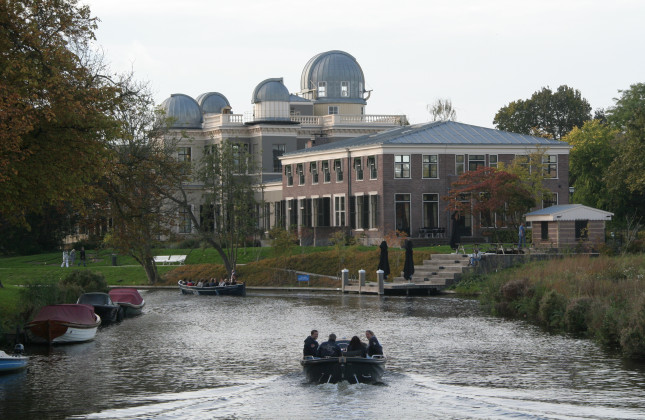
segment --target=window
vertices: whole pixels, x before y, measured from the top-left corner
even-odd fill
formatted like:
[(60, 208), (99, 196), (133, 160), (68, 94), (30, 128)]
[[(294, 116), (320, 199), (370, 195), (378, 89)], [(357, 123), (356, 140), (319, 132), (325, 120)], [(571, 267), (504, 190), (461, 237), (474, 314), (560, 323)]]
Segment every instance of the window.
[(318, 169), (317, 162), (311, 162), (310, 165), (310, 172), (312, 175), (312, 184), (317, 184), (318, 182)]
[(528, 172), (526, 173), (531, 173), (530, 157), (527, 155), (516, 155), (515, 157), (515, 161), (523, 168)]
[(410, 231), (410, 194), (395, 194), (395, 225), (396, 229), (402, 232), (406, 232), (409, 237)]
[(457, 176), (462, 175), (465, 171), (465, 156), (463, 155), (455, 155), (455, 172)]
[(336, 196), (334, 198), (335, 220), (335, 226), (345, 226), (345, 196)]
[(557, 155), (543, 155), (544, 173), (544, 178), (558, 178), (557, 163)]
[(423, 159), (423, 171), (422, 178), (438, 178), (438, 155), (424, 155), (422, 159)]
[(364, 177), (362, 163), (362, 158), (358, 157), (354, 159), (354, 168), (356, 175), (356, 180), (363, 180), (363, 175)]
[(286, 165), (284, 168), (284, 173), (286, 177), (287, 181), (287, 186), (291, 186), (293, 185), (293, 181), (292, 166), (290, 165)]
[(410, 155), (395, 155), (394, 166), (394, 178), (410, 178)]
[(476, 171), (476, 170), (485, 166), (485, 155), (469, 155), (468, 170), (471, 171)]
[(331, 226), (330, 221), (331, 207), (330, 209), (331, 202), (331, 198), (327, 197), (319, 198), (313, 199), (312, 208), (312, 219), (316, 226)]
[(329, 106), (328, 109), (328, 114), (330, 115), (334, 115), (339, 114), (339, 107), (337, 106)]
[(301, 163), (296, 165), (296, 172), (298, 176), (299, 182), (298, 186), (299, 185), (304, 185), (305, 183), (304, 166), (305, 165)]
[(334, 162), (334, 170), (336, 173), (336, 182), (341, 182), (343, 181), (343, 177), (342, 164), (341, 159), (335, 159)]
[(438, 227), (439, 205), (439, 194), (423, 194), (423, 227), (428, 228), (434, 228)]
[(320, 81), (322, 82), (318, 82), (318, 97), (327, 97), (326, 90), (327, 85), (325, 81)]
[(370, 225), (370, 196), (366, 195), (356, 196), (355, 200), (356, 204), (356, 229), (369, 229)]
[(368, 168), (370, 172), (370, 179), (377, 179), (377, 170), (376, 157), (374, 156), (368, 156), (367, 161)]
[(249, 156), (249, 148), (248, 144), (232, 144), (233, 158), (234, 169), (235, 173), (239, 174), (247, 172), (248, 162), (245, 162), (243, 159)]
[(211, 204), (209, 205), (200, 205), (200, 223), (204, 231), (210, 232), (214, 232), (215, 224), (215, 206)]
[(497, 168), (498, 166), (498, 156), (496, 155), (489, 155), (489, 167), (493, 168)]
[(329, 161), (323, 161), (322, 164), (322, 168), (324, 180), (324, 183), (329, 183), (331, 178), (330, 177)]
[(299, 226), (312, 227), (311, 220), (311, 213), (312, 199), (300, 199), (299, 202), (299, 209), (300, 213), (299, 218)]
[(349, 82), (347, 81), (341, 81), (341, 97), (349, 97)]
[(179, 147), (178, 150), (178, 161), (181, 162), (190, 162), (191, 160), (191, 147)]
[(279, 158), (280, 157), (286, 152), (286, 145), (284, 144), (274, 144), (273, 147), (273, 171), (278, 173), (282, 171), (282, 166), (281, 162)]
[(576, 220), (575, 223), (575, 239), (579, 240), (583, 240), (588, 239), (588, 220)]
[(188, 234), (192, 232), (192, 222), (190, 208), (182, 207), (179, 212), (179, 233)]
[(557, 205), (558, 203), (558, 193), (546, 193), (543, 197), (542, 205), (544, 209), (545, 208)]
[(374, 229), (378, 227), (378, 208), (379, 210), (378, 203), (378, 195), (370, 195), (369, 211), (370, 213), (370, 229)]

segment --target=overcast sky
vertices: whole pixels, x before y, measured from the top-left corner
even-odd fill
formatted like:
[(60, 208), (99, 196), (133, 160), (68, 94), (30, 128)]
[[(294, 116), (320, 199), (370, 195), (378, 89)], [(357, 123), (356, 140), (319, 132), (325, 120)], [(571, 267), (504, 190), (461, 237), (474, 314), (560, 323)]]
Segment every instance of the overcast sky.
[(425, 106), (439, 98), (451, 98), (459, 122), (490, 127), (498, 109), (513, 100), (529, 98), (533, 92), (547, 86), (554, 89), (563, 84), (579, 89), (594, 109), (610, 107), (619, 91), (637, 82), (645, 82), (645, 0), (455, 0), (451, 1), (421, 0), (319, 1), (295, 0), (80, 0), (90, 5), (93, 15), (100, 19), (97, 39), (114, 71), (134, 70), (138, 79), (148, 81), (159, 104), (172, 93), (183, 93), (195, 97), (204, 92), (218, 91), (228, 98), (235, 114), (252, 111), (251, 94), (257, 84), (267, 78), (281, 77), (292, 94), (298, 92), (301, 73), (308, 60), (318, 53), (330, 50), (343, 50), (354, 56), (363, 69), (367, 88), (373, 91), (366, 108), (367, 114), (406, 114), (412, 123), (426, 122), (430, 118)]

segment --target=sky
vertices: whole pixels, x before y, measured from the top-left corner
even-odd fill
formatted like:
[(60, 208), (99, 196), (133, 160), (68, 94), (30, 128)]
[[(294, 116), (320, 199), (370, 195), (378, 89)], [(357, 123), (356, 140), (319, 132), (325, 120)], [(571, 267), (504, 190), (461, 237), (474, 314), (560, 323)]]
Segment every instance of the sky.
[(195, 98), (202, 93), (215, 91), (224, 94), (237, 115), (252, 111), (251, 95), (256, 85), (268, 78), (282, 77), (290, 92), (297, 93), (303, 68), (309, 59), (319, 53), (331, 50), (342, 50), (354, 56), (363, 69), (367, 89), (373, 90), (366, 107), (366, 114), (406, 114), (412, 124), (426, 122), (431, 118), (426, 106), (441, 98), (451, 100), (459, 122), (492, 128), (494, 116), (500, 108), (515, 100), (529, 98), (536, 91), (548, 86), (554, 90), (564, 84), (579, 90), (594, 109), (611, 107), (619, 93), (635, 83), (645, 82), (645, 0), (442, 0), (343, 0), (308, 1), (273, 0), (82, 0), (100, 20), (96, 39), (113, 71), (120, 72), (134, 71), (136, 79), (148, 82), (159, 104), (173, 93), (183, 93)]

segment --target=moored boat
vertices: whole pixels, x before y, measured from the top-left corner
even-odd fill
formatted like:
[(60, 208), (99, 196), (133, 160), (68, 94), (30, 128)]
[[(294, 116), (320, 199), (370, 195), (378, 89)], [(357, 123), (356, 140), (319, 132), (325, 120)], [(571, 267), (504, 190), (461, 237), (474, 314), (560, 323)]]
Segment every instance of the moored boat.
[(124, 311), (121, 306), (113, 302), (109, 295), (107, 293), (93, 292), (85, 293), (79, 297), (76, 304), (85, 304), (93, 306), (95, 313), (100, 317), (103, 324), (106, 324), (116, 322), (120, 322), (124, 316)]
[[(26, 368), (28, 363), (28, 357), (20, 354), (8, 354), (0, 350), (0, 374), (5, 374), (18, 372)], [(16, 349), (24, 349), (24, 347), (20, 344), (16, 345)]]
[(145, 301), (140, 294), (137, 289), (131, 288), (114, 288), (109, 291), (109, 295), (113, 302), (121, 306), (125, 316), (131, 316), (140, 315), (145, 304)]
[(243, 283), (221, 286), (189, 286), (179, 281), (178, 284), (182, 294), (205, 295), (230, 295), (245, 296), (246, 294), (245, 284)]
[(94, 313), (94, 309), (91, 305), (79, 304), (61, 304), (57, 305), (50, 305), (43, 307), (33, 320), (25, 325), (25, 330), (29, 341), (33, 343), (49, 344), (66, 343), (76, 343), (88, 341), (94, 339), (99, 325), (101, 324), (101, 317)]
[(386, 357), (377, 355), (371, 357), (349, 356), (345, 355), (349, 340), (338, 340), (337, 343), (341, 348), (343, 354), (339, 357), (328, 357), (322, 358), (310, 356), (305, 356), (300, 362), (308, 381), (316, 383), (336, 383), (344, 380), (353, 383), (376, 383), (380, 382), (385, 371)]

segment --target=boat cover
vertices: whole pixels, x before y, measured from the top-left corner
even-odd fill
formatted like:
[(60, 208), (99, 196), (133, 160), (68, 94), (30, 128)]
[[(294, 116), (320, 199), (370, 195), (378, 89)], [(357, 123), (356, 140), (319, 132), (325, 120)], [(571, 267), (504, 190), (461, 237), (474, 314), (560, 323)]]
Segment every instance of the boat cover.
[(114, 303), (129, 303), (135, 305), (140, 305), (144, 300), (136, 289), (122, 288), (117, 289), (111, 289), (109, 292), (110, 297)]
[(58, 305), (49, 305), (42, 308), (33, 321), (39, 321), (52, 320), (91, 325), (97, 323), (93, 306), (84, 304), (60, 304)]

